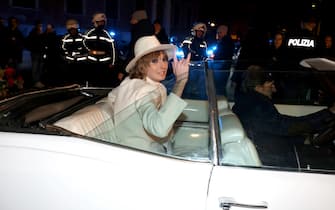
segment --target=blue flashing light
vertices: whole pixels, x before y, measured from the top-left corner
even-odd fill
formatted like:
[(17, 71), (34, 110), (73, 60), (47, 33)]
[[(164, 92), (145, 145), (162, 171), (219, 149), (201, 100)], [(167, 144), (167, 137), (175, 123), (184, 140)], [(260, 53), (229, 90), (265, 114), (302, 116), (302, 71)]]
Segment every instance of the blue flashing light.
[(182, 49), (177, 49), (176, 53), (176, 57), (179, 59), (184, 58), (184, 53)]
[(176, 44), (178, 39), (177, 38), (176, 36), (172, 36), (169, 38), (169, 42), (173, 44)]
[(116, 34), (115, 31), (111, 31), (113, 30), (109, 31), (109, 33), (113, 38)]
[(207, 52), (206, 52), (208, 57), (212, 57), (214, 54), (214, 53), (217, 48), (217, 46), (215, 45), (207, 48)]
[(212, 50), (207, 50), (207, 52), (206, 52), (208, 57), (211, 57), (212, 56), (214, 51)]

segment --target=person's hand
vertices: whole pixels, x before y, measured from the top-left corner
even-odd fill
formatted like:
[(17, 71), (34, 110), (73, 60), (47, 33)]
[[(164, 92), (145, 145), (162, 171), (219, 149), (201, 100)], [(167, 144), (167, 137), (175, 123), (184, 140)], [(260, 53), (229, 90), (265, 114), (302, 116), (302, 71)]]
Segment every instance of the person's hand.
[(172, 65), (173, 69), (173, 72), (176, 77), (176, 81), (186, 80), (187, 81), (189, 73), (189, 67), (191, 55), (191, 53), (190, 52), (184, 60), (184, 58), (178, 61), (178, 60), (175, 54)]
[(174, 58), (173, 65), (172, 63), (173, 68), (173, 72), (176, 77), (176, 82), (172, 90), (172, 92), (180, 97), (182, 95), (183, 91), (188, 79), (189, 71), (189, 67), (191, 54), (189, 53), (186, 59), (181, 59), (179, 62), (176, 56)]

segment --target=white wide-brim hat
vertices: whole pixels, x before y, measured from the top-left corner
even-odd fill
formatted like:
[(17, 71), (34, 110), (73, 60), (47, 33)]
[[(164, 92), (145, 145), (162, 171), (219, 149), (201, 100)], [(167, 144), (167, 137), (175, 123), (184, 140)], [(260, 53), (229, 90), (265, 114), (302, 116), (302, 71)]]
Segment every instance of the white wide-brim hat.
[(135, 57), (130, 61), (126, 67), (126, 72), (130, 72), (128, 71), (133, 68), (138, 60), (145, 55), (146, 55), (152, 52), (159, 51), (165, 51), (167, 54), (169, 60), (173, 58), (175, 56), (176, 50), (176, 46), (171, 44), (161, 44), (154, 34), (151, 36), (145, 36), (138, 39), (135, 44), (134, 49), (134, 53)]

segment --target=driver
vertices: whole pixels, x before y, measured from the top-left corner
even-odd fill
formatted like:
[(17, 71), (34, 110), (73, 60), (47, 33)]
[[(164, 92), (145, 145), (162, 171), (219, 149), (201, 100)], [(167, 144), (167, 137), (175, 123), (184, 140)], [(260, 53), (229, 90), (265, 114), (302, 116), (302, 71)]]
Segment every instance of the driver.
[[(251, 65), (245, 73), (242, 84), (241, 90), (237, 92), (235, 99), (235, 103), (231, 110), (239, 117), (248, 135), (254, 142), (259, 153), (261, 161), (266, 165), (274, 165), (296, 167), (295, 154), (293, 146), (303, 145), (306, 136), (321, 133), (330, 128), (331, 124), (334, 124), (335, 118), (335, 105), (308, 115), (298, 117), (283, 115), (277, 110), (272, 101), (272, 95), (276, 90), (275, 84), (271, 74), (267, 73), (259, 66)], [(334, 136), (328, 136), (329, 140), (333, 140)]]

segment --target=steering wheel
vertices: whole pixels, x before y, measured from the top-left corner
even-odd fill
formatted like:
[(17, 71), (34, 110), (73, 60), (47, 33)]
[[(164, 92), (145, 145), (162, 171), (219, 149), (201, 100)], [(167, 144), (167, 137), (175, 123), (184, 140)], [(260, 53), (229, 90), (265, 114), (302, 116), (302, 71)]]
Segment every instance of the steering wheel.
[(333, 144), (335, 147), (335, 120), (333, 120), (329, 123), (329, 127), (312, 139), (312, 143), (315, 145), (323, 145), (331, 143), (333, 140)]

